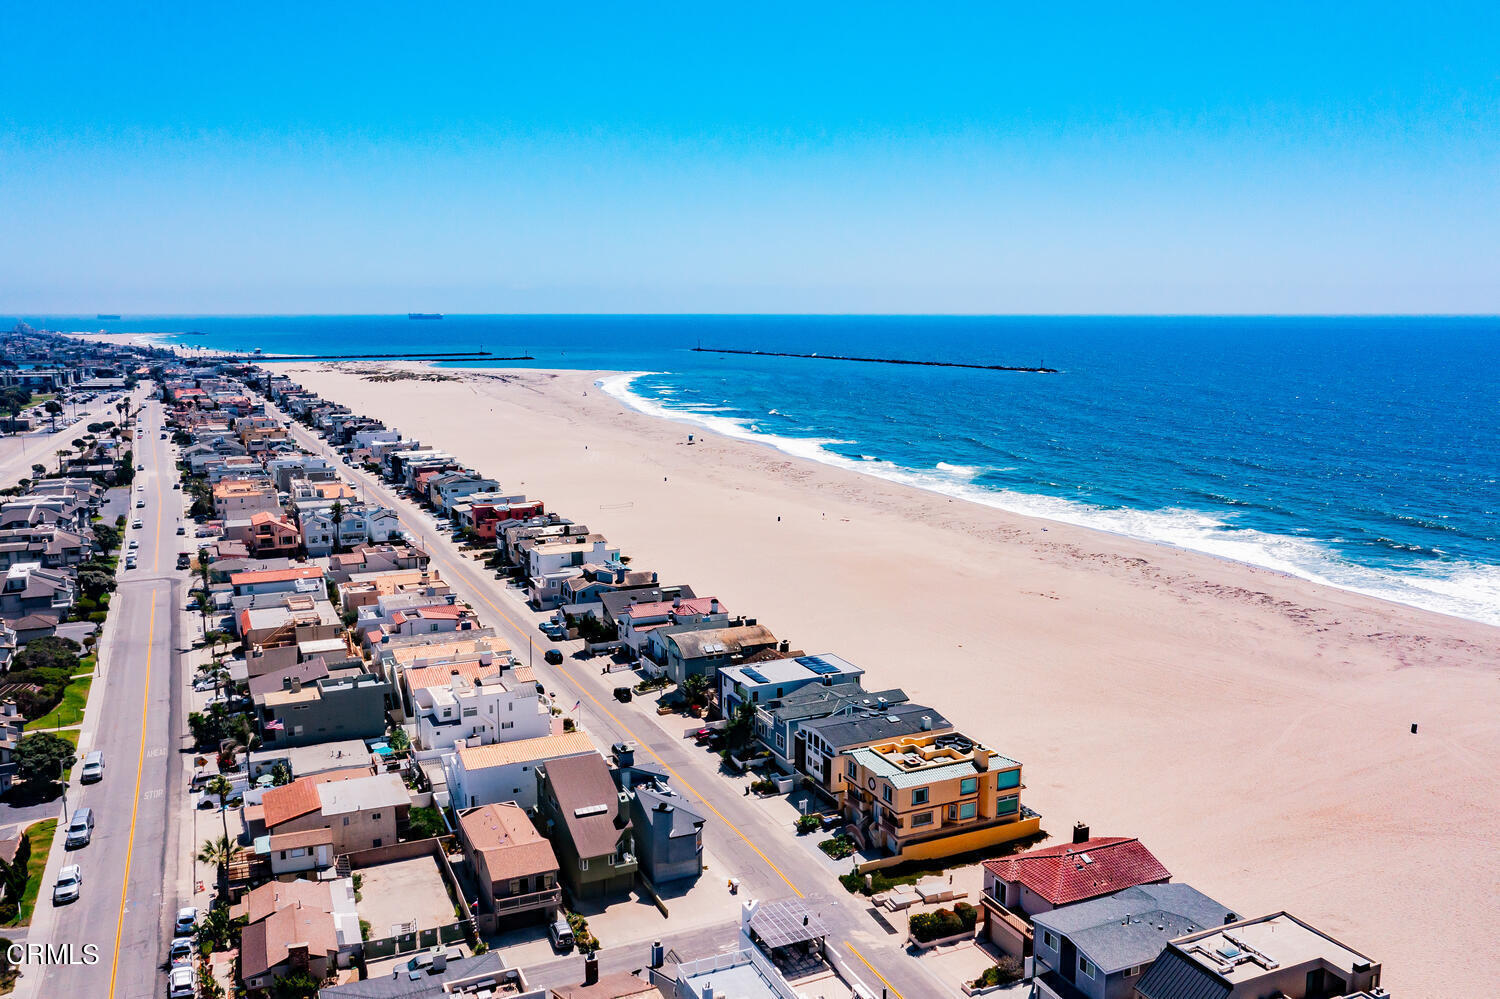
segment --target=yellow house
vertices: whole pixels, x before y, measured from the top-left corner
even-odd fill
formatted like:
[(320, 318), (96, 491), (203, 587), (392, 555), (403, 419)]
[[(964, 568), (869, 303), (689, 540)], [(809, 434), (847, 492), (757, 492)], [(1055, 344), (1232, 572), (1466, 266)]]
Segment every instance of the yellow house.
[(1021, 763), (999, 755), (962, 734), (925, 732), (846, 751), (841, 755), (846, 788), (844, 817), (852, 835), (865, 851), (879, 856), (860, 865), (861, 871), (911, 860), (927, 860), (985, 848), (1037, 833), (1041, 818), (1021, 805)]

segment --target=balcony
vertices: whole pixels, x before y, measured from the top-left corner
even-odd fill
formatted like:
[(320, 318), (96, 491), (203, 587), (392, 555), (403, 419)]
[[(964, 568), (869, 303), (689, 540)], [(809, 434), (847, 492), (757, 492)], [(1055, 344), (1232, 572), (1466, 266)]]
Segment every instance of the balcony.
[(550, 888), (539, 891), (514, 896), (495, 896), (494, 905), (496, 914), (506, 914), (559, 905), (561, 900), (561, 886), (555, 885)]

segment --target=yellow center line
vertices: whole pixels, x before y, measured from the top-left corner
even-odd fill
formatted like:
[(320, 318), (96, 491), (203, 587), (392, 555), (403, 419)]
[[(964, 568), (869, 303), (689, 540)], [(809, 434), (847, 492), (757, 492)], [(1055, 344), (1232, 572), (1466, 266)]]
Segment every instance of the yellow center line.
[(881, 982), (890, 995), (896, 999), (904, 999), (902, 993), (889, 983), (879, 971), (868, 961), (852, 943), (846, 940), (845, 945)]
[[(736, 824), (731, 821), (646, 742), (640, 738), (607, 707), (601, 702), (564, 667), (556, 668), (581, 694), (589, 699), (599, 711), (606, 715), (634, 742), (645, 749), (681, 786), (691, 793), (737, 836), (800, 898), (806, 895)], [(520, 633), (525, 639), (529, 647), (535, 647), (527, 628), (516, 621), (486, 596), (480, 587), (476, 585), (475, 595)], [(398, 520), (405, 527), (425, 533), (420, 526), (415, 526), (398, 514)], [(433, 549), (438, 547), (439, 540), (435, 536)], [(457, 570), (457, 563), (449, 563), (451, 569)], [(436, 557), (435, 551), (428, 551), (429, 557)], [(365, 487), (374, 491), (374, 487), (367, 482)]]
[[(146, 750), (152, 644), (154, 640), (157, 594), (153, 584), (151, 598), (145, 658), (141, 720), (141, 738), (135, 780), (135, 791), (128, 837), (120, 904), (118, 913), (108, 997), (114, 998), (128, 890), (134, 839), (136, 831)], [(164, 503), (158, 501), (156, 526), (157, 538), (156, 544), (157, 550), (153, 573), (159, 573), (161, 524)]]
[(135, 791), (128, 837), (120, 904), (118, 913), (110, 980), (109, 997), (114, 997), (127, 898), (134, 838), (136, 831), (144, 763), (146, 752), (147, 715), (149, 706), (149, 687), (151, 660), (151, 644), (153, 640), (156, 612), (156, 594), (153, 588), (148, 627), (148, 638), (145, 655), (145, 672), (143, 686), (143, 700), (141, 718), (141, 739), (135, 781)]

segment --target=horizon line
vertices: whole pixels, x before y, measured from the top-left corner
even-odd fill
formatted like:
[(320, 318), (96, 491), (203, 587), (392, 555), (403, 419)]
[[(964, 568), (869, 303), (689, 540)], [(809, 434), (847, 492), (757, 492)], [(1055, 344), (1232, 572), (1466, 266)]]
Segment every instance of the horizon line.
[[(337, 318), (399, 318), (413, 314), (434, 314), (448, 318), (905, 318), (1042, 319), (1325, 319), (1348, 318), (1447, 318), (1500, 319), (1500, 312), (1111, 312), (1046, 313), (954, 312), (657, 312), (642, 311), (594, 312), (445, 312), (432, 313), (338, 312), (174, 312), (100, 313), (96, 312), (96, 317), (90, 321), (119, 322), (147, 319)], [(54, 311), (32, 310), (29, 314), (41, 318), (89, 319), (85, 314), (71, 315), (70, 310)], [(7, 311), (0, 316), (20, 322), (27, 321), (27, 313)], [(118, 319), (97, 319), (101, 315), (119, 315)]]

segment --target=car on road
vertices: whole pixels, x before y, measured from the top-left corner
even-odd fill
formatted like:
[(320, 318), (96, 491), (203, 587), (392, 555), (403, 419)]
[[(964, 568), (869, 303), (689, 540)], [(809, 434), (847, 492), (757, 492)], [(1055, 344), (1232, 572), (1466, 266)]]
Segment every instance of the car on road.
[(136, 568), (138, 564), (136, 553), (131, 553), (127, 555), (125, 563), (125, 569), (130, 570)]
[(618, 702), (625, 703), (629, 703), (633, 697), (633, 693), (630, 687), (625, 686), (614, 688), (613, 695)]
[(181, 907), (177, 913), (174, 925), (174, 936), (189, 936), (195, 933), (198, 914), (197, 907)]
[(179, 480), (178, 482), (174, 482), (172, 488), (175, 490), (181, 490), (181, 483)]
[(91, 808), (81, 807), (74, 810), (66, 830), (65, 841), (65, 849), (77, 849), (88, 845), (91, 841), (92, 833), (94, 829), (94, 818)]
[(143, 529), (143, 521), (139, 518), (137, 518), (132, 521), (132, 528), (138, 530)]
[(545, 652), (544, 659), (546, 663), (553, 665), (561, 665), (564, 658), (562, 652), (556, 649), (550, 649)]
[(194, 970), (190, 964), (174, 966), (169, 973), (167, 996), (171, 999), (192, 999), (196, 994), (196, 986)]
[(145, 487), (144, 483), (136, 485), (136, 492), (145, 492)]
[(63, 867), (59, 872), (52, 894), (52, 900), (54, 905), (66, 904), (75, 901), (80, 897), (81, 887), (83, 881), (80, 867), (74, 863)]
[(191, 563), (191, 558), (189, 554), (185, 552), (180, 552), (177, 557), (176, 566), (177, 569), (186, 569), (190, 567)]
[(146, 503), (144, 499), (138, 499), (135, 505), (137, 509), (141, 509), (145, 507)]
[(184, 525), (179, 525), (176, 530), (176, 534), (180, 536), (185, 535), (186, 530)]
[(145, 468), (144, 464), (138, 464), (137, 467), (137, 471), (143, 471), (146, 469)]
[(179, 936), (172, 939), (169, 949), (169, 958), (172, 965), (177, 966), (181, 964), (191, 965), (193, 959), (194, 941), (192, 937)]
[(102, 751), (94, 750), (86, 754), (80, 774), (81, 783), (92, 783), (102, 780), (104, 775), (104, 759)]

